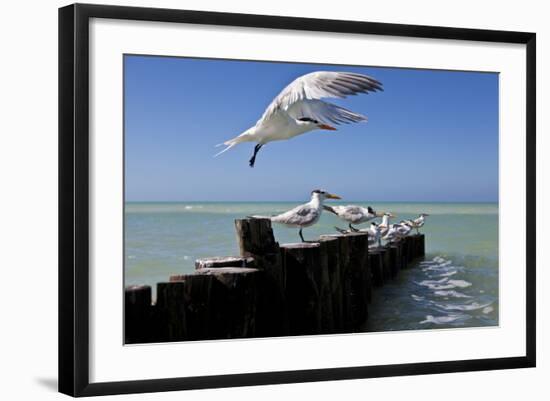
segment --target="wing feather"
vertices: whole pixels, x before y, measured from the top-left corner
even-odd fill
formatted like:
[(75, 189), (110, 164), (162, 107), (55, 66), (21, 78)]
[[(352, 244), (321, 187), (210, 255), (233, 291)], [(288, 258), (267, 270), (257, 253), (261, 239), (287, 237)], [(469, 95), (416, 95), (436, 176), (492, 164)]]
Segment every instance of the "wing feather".
[(268, 119), (279, 110), (283, 110), (287, 111), (294, 103), (306, 100), (318, 100), (324, 98), (342, 98), (359, 93), (366, 93), (379, 91), (383, 90), (380, 82), (368, 76), (356, 73), (343, 72), (319, 71), (304, 75), (296, 79), (283, 89), (267, 108), (261, 118), (258, 122)]
[(271, 218), (272, 222), (280, 223), (288, 225), (294, 226), (308, 225), (312, 221), (316, 219), (319, 213), (318, 210), (312, 207), (307, 204), (301, 205), (286, 212)]
[(326, 124), (332, 123), (337, 124), (344, 124), (358, 122), (367, 120), (366, 116), (356, 113), (339, 106), (319, 100), (309, 100), (305, 99), (294, 103), (287, 109), (287, 113), (292, 117), (296, 119), (307, 117), (314, 119)]

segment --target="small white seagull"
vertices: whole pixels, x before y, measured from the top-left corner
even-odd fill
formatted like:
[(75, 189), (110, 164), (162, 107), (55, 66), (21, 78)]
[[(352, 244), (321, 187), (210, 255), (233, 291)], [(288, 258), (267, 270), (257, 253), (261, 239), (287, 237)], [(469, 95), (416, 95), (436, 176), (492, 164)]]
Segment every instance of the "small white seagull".
[(353, 112), (339, 106), (319, 100), (323, 98), (344, 98), (350, 95), (380, 91), (382, 90), (382, 84), (373, 78), (362, 74), (347, 72), (318, 71), (306, 74), (296, 79), (283, 89), (274, 99), (254, 126), (235, 137), (217, 146), (226, 145), (227, 147), (216, 155), (217, 156), (237, 145), (244, 142), (256, 142), (253, 155), (249, 161), (250, 168), (254, 166), (257, 153), (263, 145), (269, 142), (289, 139), (316, 129), (331, 130), (337, 130), (330, 124), (353, 123), (367, 120), (366, 116)]
[(397, 231), (398, 229), (398, 235), (402, 238), (408, 235), (409, 235), (412, 230), (412, 226), (407, 222), (408, 221), (402, 220), (398, 225)]
[(381, 244), (381, 234), (379, 226), (374, 222), (372, 222), (367, 232), (368, 234), (368, 241), (370, 246), (376, 245), (377, 243), (380, 248)]
[(404, 221), (402, 221), (398, 224), (392, 224), (385, 235), (382, 239), (386, 240), (390, 242), (396, 242), (400, 240), (408, 235), (413, 228)]
[(381, 216), (382, 215), (377, 213), (369, 206), (366, 208), (360, 206), (352, 205), (340, 206), (342, 205), (330, 206), (325, 205), (324, 209), (336, 215), (341, 219), (347, 222), (350, 230), (354, 232), (358, 232), (359, 230), (351, 225), (354, 224), (360, 224)]
[(314, 225), (319, 219), (323, 210), (323, 202), (327, 199), (342, 199), (338, 196), (318, 189), (311, 192), (311, 200), (307, 203), (298, 206), (288, 211), (278, 215), (268, 217), (262, 216), (249, 216), (252, 218), (265, 218), (269, 219), (273, 222), (285, 225), (289, 227), (299, 227), (299, 235), (303, 243), (306, 242), (303, 236), (302, 229)]
[(390, 218), (394, 218), (396, 216), (391, 213), (387, 212), (385, 212), (382, 216), (382, 221), (378, 226), (380, 229), (381, 236), (385, 236), (389, 229), (389, 224)]
[(423, 227), (425, 223), (425, 217), (429, 216), (429, 214), (423, 213), (421, 213), (418, 218), (417, 218), (413, 220), (406, 220), (406, 223), (411, 227), (416, 229), (417, 234), (419, 234), (419, 228)]

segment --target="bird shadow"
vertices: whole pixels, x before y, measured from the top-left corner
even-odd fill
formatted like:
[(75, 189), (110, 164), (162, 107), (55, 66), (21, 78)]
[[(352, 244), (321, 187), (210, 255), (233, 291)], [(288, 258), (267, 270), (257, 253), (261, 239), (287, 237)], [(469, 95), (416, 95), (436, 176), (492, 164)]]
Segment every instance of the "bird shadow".
[(52, 377), (47, 378), (41, 377), (43, 378), (35, 378), (35, 381), (42, 386), (50, 390), (51, 391), (57, 392), (58, 390), (58, 380), (55, 378), (50, 378)]

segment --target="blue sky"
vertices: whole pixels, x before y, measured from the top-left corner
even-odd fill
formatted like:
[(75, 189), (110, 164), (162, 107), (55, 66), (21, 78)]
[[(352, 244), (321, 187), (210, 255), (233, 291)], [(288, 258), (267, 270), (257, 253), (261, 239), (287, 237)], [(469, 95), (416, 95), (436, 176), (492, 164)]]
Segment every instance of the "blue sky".
[[(127, 201), (291, 201), (308, 199), (311, 189), (322, 188), (340, 195), (346, 200), (473, 202), (498, 200), (498, 74), (485, 73), (261, 62), (188, 59), (167, 57), (125, 56), (125, 187)], [(253, 126), (266, 107), (282, 88), (298, 76), (317, 70), (351, 71), (369, 75), (384, 83), (384, 92), (327, 100), (369, 117), (367, 123), (338, 126), (338, 131), (316, 131), (285, 141), (269, 143), (259, 151), (255, 168), (247, 166), (255, 144), (246, 142), (216, 158), (212, 156), (221, 149), (213, 147)]]

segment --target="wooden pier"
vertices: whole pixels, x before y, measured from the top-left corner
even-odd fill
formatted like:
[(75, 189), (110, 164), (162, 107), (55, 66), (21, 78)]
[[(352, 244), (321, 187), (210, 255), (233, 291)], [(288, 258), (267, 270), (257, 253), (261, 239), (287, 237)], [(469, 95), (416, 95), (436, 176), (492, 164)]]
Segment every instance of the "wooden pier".
[(157, 284), (157, 299), (153, 304), (151, 286), (132, 286), (125, 289), (125, 344), (139, 343), (303, 335), (359, 332), (368, 318), (373, 291), (396, 277), (402, 269), (407, 269), (415, 259), (425, 255), (425, 237), (421, 234), (406, 237), (398, 243), (369, 249), (367, 233), (322, 235), (317, 242), (285, 244), (279, 245), (275, 240), (269, 219), (241, 219), (235, 221), (240, 257), (216, 257), (197, 260), (194, 273), (171, 276), (168, 281)]

